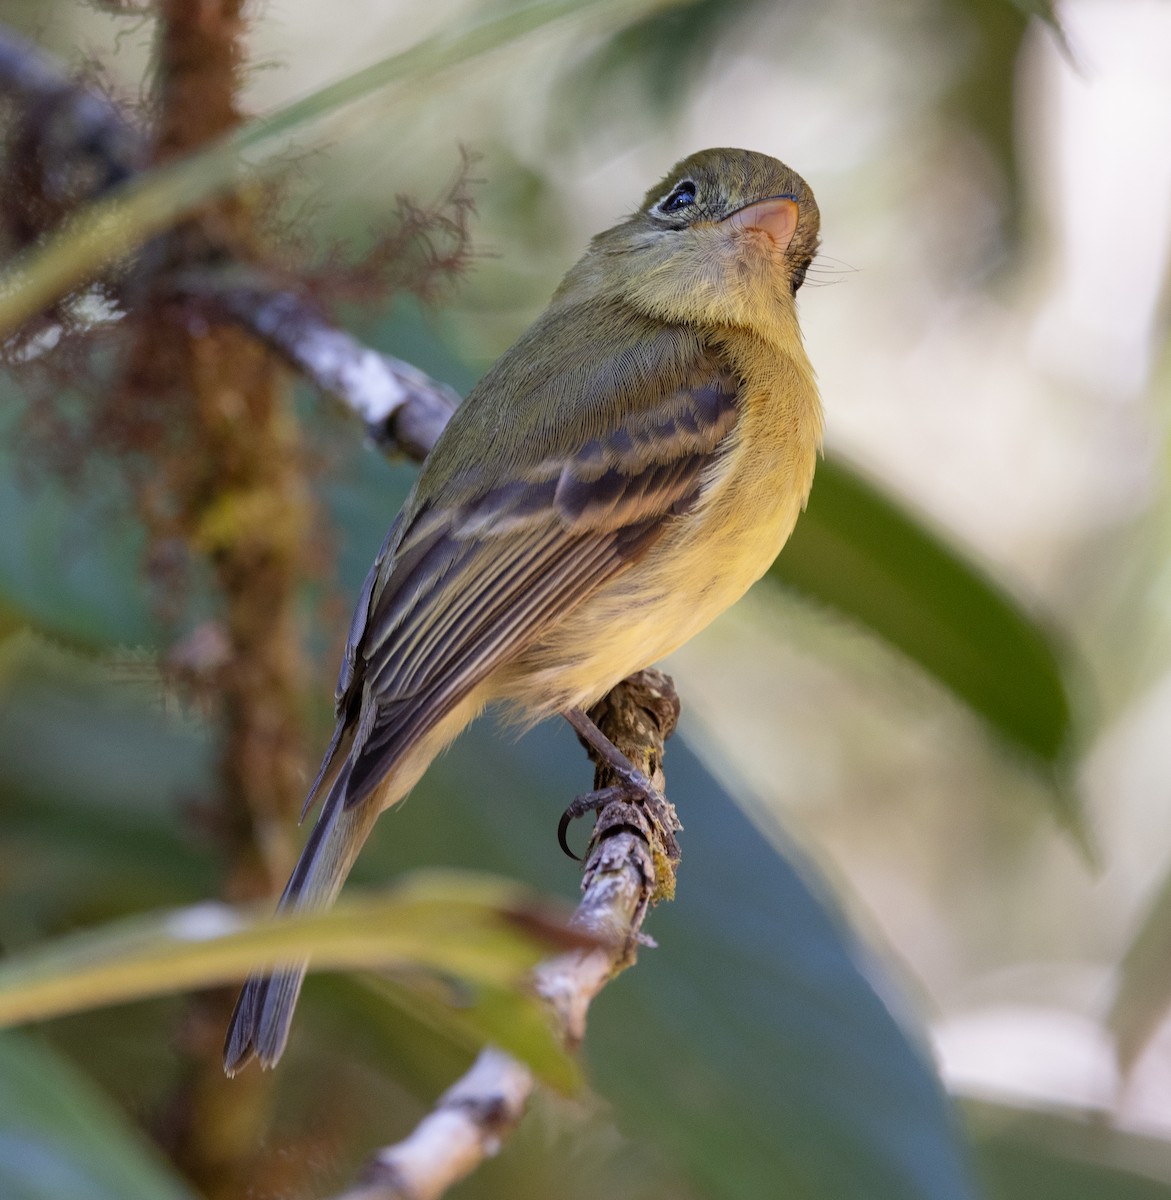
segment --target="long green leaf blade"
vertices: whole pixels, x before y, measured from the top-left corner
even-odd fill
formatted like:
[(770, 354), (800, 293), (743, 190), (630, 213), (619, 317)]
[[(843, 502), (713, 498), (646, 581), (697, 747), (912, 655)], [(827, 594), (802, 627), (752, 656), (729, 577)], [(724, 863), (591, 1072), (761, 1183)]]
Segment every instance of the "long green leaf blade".
[(116, 922), (109, 926), (74, 934), (7, 959), (0, 969), (0, 1027), (114, 1003), (230, 982), (259, 967), (310, 956), (319, 968), (426, 969), (498, 987), (517, 987), (543, 954), (583, 942), (540, 909), (531, 896), (504, 881), (439, 873), (418, 878), (381, 895), (346, 898), (329, 912), (253, 921), (225, 904), (209, 903), (168, 913)]
[(195, 1200), (193, 1191), (166, 1167), (161, 1158), (118, 1114), (115, 1105), (50, 1047), (12, 1032), (0, 1035), (0, 1196), (11, 1200)]
[(988, 576), (933, 534), (917, 519), (843, 463), (831, 458), (820, 464), (808, 508), (771, 572), (772, 578), (860, 622), (915, 661), (975, 710), (1011, 745), (1047, 770), (1062, 765), (1074, 737), (1073, 711), (1061, 655), (1051, 634)]

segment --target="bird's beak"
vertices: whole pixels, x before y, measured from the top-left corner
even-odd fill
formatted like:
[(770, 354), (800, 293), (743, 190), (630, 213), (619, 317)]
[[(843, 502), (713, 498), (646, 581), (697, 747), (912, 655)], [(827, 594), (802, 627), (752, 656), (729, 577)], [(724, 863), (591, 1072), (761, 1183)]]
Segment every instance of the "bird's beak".
[(799, 216), (799, 208), (794, 198), (788, 195), (767, 198), (742, 207), (723, 219), (722, 223), (734, 229), (753, 229), (767, 234), (782, 252), (787, 250), (796, 230)]

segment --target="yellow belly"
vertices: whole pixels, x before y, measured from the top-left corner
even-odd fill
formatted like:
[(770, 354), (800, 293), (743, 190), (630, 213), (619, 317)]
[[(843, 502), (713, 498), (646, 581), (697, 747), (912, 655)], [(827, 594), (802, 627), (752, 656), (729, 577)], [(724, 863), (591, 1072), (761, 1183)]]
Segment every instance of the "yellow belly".
[(808, 496), (820, 439), (820, 409), (808, 364), (788, 361), (749, 394), (730, 445), (696, 509), (675, 521), (644, 559), (588, 598), (495, 679), (492, 698), (512, 701), (526, 718), (535, 719), (572, 706), (588, 706), (626, 676), (661, 659), (696, 634), (733, 603), (767, 570), (787, 539)]

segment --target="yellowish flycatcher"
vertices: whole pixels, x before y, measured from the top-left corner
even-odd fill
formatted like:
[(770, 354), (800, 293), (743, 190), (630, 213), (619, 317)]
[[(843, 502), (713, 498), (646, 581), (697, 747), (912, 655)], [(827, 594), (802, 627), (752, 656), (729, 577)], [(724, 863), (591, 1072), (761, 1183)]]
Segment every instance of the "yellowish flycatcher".
[[(477, 385), (442, 433), (372, 566), (358, 601), (337, 686), (337, 727), (305, 809), (323, 796), (322, 811), (279, 903), (282, 910), (325, 907), (334, 898), (380, 812), (405, 796), (435, 757), (488, 702), (504, 701), (528, 721), (592, 704), (623, 678), (669, 654), (730, 605), (766, 570), (788, 537), (810, 490), (822, 426), (820, 401), (799, 331), (795, 298), (818, 244), (819, 213), (811, 191), (800, 177), (773, 157), (738, 149), (711, 149), (682, 160), (629, 218), (597, 236), (558, 288), (545, 312)], [(283, 1051), (305, 966), (297, 965), (248, 979), (233, 1015), (224, 1056), (230, 1073), (254, 1057), (271, 1067)]]

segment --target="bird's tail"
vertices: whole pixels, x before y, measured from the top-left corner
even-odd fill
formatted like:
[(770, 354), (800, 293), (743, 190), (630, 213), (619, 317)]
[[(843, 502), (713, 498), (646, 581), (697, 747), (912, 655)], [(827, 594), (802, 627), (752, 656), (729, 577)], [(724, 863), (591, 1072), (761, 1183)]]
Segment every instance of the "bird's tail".
[[(345, 803), (347, 769), (343, 770), (327, 796), (321, 813), (278, 904), (278, 912), (323, 910), (334, 900), (377, 817), (379, 805), (368, 801), (348, 808)], [(270, 974), (255, 974), (247, 978), (229, 1024), (224, 1053), (225, 1071), (232, 1076), (255, 1056), (264, 1068), (275, 1066), (285, 1047), (295, 1006), (308, 965), (305, 961), (283, 964)]]

